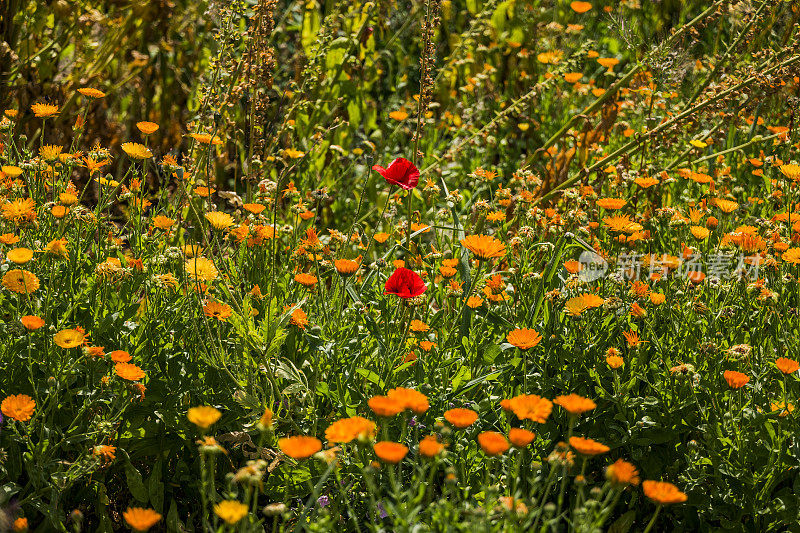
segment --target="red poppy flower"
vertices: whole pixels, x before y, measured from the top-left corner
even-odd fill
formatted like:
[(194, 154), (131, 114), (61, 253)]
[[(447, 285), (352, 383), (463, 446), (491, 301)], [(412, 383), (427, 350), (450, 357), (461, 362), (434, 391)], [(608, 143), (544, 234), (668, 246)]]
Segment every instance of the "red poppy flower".
[(385, 289), (384, 294), (393, 294), (403, 298), (412, 298), (423, 294), (427, 289), (421, 277), (413, 271), (402, 267), (397, 269), (388, 279), (385, 285)]
[(397, 185), (406, 190), (410, 190), (415, 188), (419, 181), (420, 173), (416, 166), (410, 161), (404, 158), (400, 157), (391, 162), (388, 168), (383, 167), (375, 164), (372, 168), (385, 178), (387, 182)]

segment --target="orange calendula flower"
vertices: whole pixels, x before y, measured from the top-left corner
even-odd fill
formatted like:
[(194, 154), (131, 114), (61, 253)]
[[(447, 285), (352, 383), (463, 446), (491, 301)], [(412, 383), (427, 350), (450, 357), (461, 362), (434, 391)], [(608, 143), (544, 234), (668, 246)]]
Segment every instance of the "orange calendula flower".
[(7, 417), (22, 422), (28, 421), (32, 416), (35, 409), (35, 402), (29, 395), (22, 394), (7, 396), (0, 404), (0, 412)]
[(569, 443), (572, 448), (582, 455), (591, 456), (602, 454), (607, 452), (611, 449), (607, 446), (591, 439), (573, 436), (569, 438)]
[(193, 133), (188, 136), (202, 144), (206, 144), (221, 145), (223, 141), (217, 136), (212, 136), (211, 134), (201, 133)]
[(224, 500), (214, 505), (214, 513), (226, 523), (232, 525), (237, 523), (248, 514), (249, 510), (247, 505), (235, 500)]
[(280, 439), (279, 438), (278, 445), (284, 454), (295, 459), (305, 459), (313, 455), (322, 449), (322, 444), (320, 440), (314, 437), (304, 436), (294, 436)]
[(739, 389), (745, 385), (750, 381), (750, 377), (747, 375), (737, 371), (726, 370), (723, 374), (725, 380), (731, 388), (735, 389)]
[(623, 199), (611, 198), (603, 198), (596, 201), (597, 206), (607, 210), (618, 210), (625, 206), (627, 202)]
[(582, 1), (574, 1), (570, 3), (570, 8), (577, 13), (581, 14), (591, 10), (593, 6), (590, 2)]
[(146, 376), (145, 372), (139, 366), (129, 363), (117, 363), (114, 368), (116, 374), (121, 378), (130, 381), (136, 381), (140, 380)]
[(36, 103), (31, 105), (31, 109), (36, 117), (41, 118), (47, 118), (54, 115), (58, 113), (58, 106), (49, 104), (41, 103)]
[(149, 148), (141, 144), (137, 143), (130, 142), (126, 142), (121, 145), (122, 150), (131, 158), (140, 160), (149, 158), (153, 156), (153, 155)]
[(782, 259), (788, 263), (796, 264), (800, 264), (800, 248), (790, 248), (785, 251), (781, 256)]
[(444, 450), (445, 446), (439, 442), (436, 436), (432, 435), (428, 435), (421, 440), (419, 444), (419, 452), (422, 456), (430, 458), (437, 456)]
[(105, 97), (107, 95), (104, 92), (94, 88), (81, 88), (76, 90), (84, 96), (89, 97), (87, 98), (97, 99)]
[(37, 316), (33, 315), (27, 315), (20, 318), (20, 320), (24, 327), (29, 331), (33, 331), (38, 329), (45, 325), (45, 321), (41, 318)]
[(790, 374), (798, 371), (800, 367), (800, 363), (792, 359), (782, 357), (777, 359), (775, 363), (777, 368), (785, 374)]
[(672, 504), (685, 502), (688, 498), (686, 494), (680, 491), (677, 486), (667, 482), (661, 482), (650, 480), (645, 480), (642, 485), (645, 496), (655, 503), (662, 505)]
[(528, 446), (535, 438), (535, 433), (525, 429), (521, 428), (511, 428), (508, 435), (508, 439), (514, 446), (518, 448), (522, 448)]
[(9, 261), (19, 265), (24, 264), (30, 261), (33, 257), (33, 251), (29, 249), (25, 248), (16, 248), (11, 250), (7, 253), (6, 257)]
[(334, 260), (334, 265), (338, 273), (343, 277), (347, 277), (351, 276), (357, 272), (359, 268), (360, 264), (357, 260), (342, 259)]
[(224, 321), (232, 315), (232, 308), (226, 304), (213, 300), (206, 303), (203, 307), (204, 315), (210, 318), (215, 318), (220, 321)]
[(187, 416), (190, 422), (202, 429), (207, 429), (221, 418), (222, 414), (219, 410), (211, 406), (196, 406), (188, 409)]
[(466, 302), (466, 305), (472, 309), (478, 308), (482, 305), (484, 301), (481, 297), (472, 295), (468, 298)]
[(316, 276), (308, 273), (299, 273), (295, 275), (294, 280), (298, 283), (306, 287), (312, 287), (316, 284), (318, 280)]
[(336, 443), (348, 443), (355, 439), (361, 440), (365, 440), (374, 438), (376, 433), (376, 424), (370, 420), (359, 416), (352, 417), (341, 419), (335, 422), (328, 427), (325, 432), (325, 437), (329, 442)]
[(623, 366), (624, 362), (623, 357), (616, 355), (610, 355), (606, 357), (606, 362), (611, 369), (617, 369)]
[(505, 256), (506, 252), (506, 246), (500, 241), (491, 236), (483, 235), (473, 235), (464, 238), (460, 241), (461, 245), (471, 251), (474, 255), (482, 260), (486, 260), (494, 258), (499, 258)]
[(161, 520), (162, 515), (151, 509), (130, 507), (123, 513), (123, 517), (130, 528), (138, 532), (146, 532)]
[(29, 198), (17, 199), (7, 202), (2, 205), (3, 218), (13, 223), (18, 226), (24, 226), (31, 223), (36, 220), (35, 203), (33, 199)]
[(136, 122), (136, 128), (145, 135), (149, 135), (153, 133), (159, 129), (159, 125), (155, 123), (146, 121)]
[(409, 409), (420, 415), (429, 409), (429, 404), (427, 396), (415, 390), (401, 387), (393, 389), (389, 390), (387, 394), (388, 397), (397, 401), (402, 404), (404, 409)]
[(210, 282), (217, 278), (218, 272), (211, 260), (201, 257), (196, 257), (186, 261), (185, 265), (185, 269), (188, 275), (198, 281)]
[(116, 363), (121, 363), (130, 362), (131, 358), (130, 354), (124, 350), (114, 350), (108, 354), (111, 360)]
[(444, 418), (451, 424), (457, 428), (461, 429), (469, 427), (478, 420), (478, 415), (474, 410), (463, 408), (448, 409), (444, 414)]
[(205, 213), (204, 217), (214, 229), (219, 230), (223, 230), (228, 228), (233, 225), (234, 222), (232, 216), (224, 212), (214, 211), (214, 212)]
[(521, 394), (501, 403), (501, 405), (514, 413), (516, 417), (522, 420), (528, 419), (538, 423), (544, 423), (551, 414), (553, 404), (549, 399), (536, 395), (531, 395)]
[(374, 448), (375, 454), (384, 462), (392, 464), (397, 464), (406, 456), (409, 450), (406, 446), (399, 443), (387, 441), (382, 441), (375, 443)]
[(28, 271), (19, 269), (14, 269), (5, 273), (2, 280), (2, 285), (7, 289), (13, 292), (21, 294), (29, 294), (39, 289), (40, 283), (38, 277), (34, 274)]
[(580, 415), (595, 408), (596, 408), (596, 403), (590, 399), (578, 395), (573, 393), (569, 395), (557, 397), (552, 401), (573, 415)]
[(54, 341), (58, 346), (65, 349), (69, 349), (77, 347), (83, 344), (85, 340), (85, 336), (83, 332), (77, 329), (64, 329), (55, 334)]
[(478, 441), (481, 448), (484, 453), (489, 456), (496, 456), (505, 453), (510, 447), (508, 440), (500, 433), (492, 431), (486, 431), (488, 432), (483, 432), (478, 435)]
[(621, 459), (619, 459), (614, 463), (606, 468), (606, 478), (613, 483), (617, 485), (627, 486), (628, 485), (638, 485), (640, 482), (639, 473), (634, 465)]
[(539, 333), (532, 329), (519, 328), (510, 332), (507, 336), (507, 341), (511, 344), (520, 349), (525, 350), (535, 347), (540, 343), (542, 337)]
[(373, 396), (368, 402), (370, 409), (378, 416), (392, 417), (398, 414), (404, 410), (404, 404), (396, 399), (385, 396)]

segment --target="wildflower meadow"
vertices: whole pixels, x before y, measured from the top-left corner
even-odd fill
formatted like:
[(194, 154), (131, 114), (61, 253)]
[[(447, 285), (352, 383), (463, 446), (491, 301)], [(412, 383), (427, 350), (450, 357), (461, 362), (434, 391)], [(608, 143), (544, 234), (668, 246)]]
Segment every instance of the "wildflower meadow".
[(0, 18), (0, 531), (33, 532), (602, 532), (800, 532), (800, 199), (800, 1), (787, 0), (5, 0)]

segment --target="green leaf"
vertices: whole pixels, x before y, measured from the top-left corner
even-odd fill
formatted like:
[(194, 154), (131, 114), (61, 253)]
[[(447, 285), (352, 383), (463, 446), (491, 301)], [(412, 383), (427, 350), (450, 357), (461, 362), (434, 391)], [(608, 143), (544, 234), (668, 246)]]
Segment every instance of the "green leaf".
[(629, 510), (615, 521), (608, 529), (608, 533), (626, 533), (630, 530), (634, 523), (636, 514), (636, 510)]
[(148, 503), (148, 492), (146, 487), (145, 487), (141, 473), (136, 469), (126, 456), (125, 466), (125, 470), (127, 485), (133, 497), (138, 501), (144, 504)]

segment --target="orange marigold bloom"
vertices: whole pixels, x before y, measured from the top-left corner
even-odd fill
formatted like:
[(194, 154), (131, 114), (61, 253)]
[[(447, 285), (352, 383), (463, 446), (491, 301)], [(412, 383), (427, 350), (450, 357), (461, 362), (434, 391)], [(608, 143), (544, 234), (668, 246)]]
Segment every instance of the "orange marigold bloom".
[(639, 473), (634, 465), (619, 458), (616, 462), (606, 468), (606, 478), (613, 483), (619, 485), (638, 485), (640, 482)]
[(445, 446), (441, 443), (440, 443), (435, 435), (428, 435), (421, 440), (419, 444), (419, 452), (422, 456), (431, 458), (437, 456), (444, 450)]
[(373, 396), (368, 402), (369, 407), (376, 415), (380, 416), (391, 417), (396, 415), (404, 410), (404, 405), (396, 399), (385, 396)]
[(149, 148), (141, 144), (137, 143), (130, 142), (126, 142), (121, 145), (122, 150), (130, 157), (133, 159), (146, 159), (152, 157), (153, 155)]
[(736, 371), (726, 370), (723, 374), (725, 380), (731, 388), (736, 389), (740, 388), (747, 384), (750, 380), (750, 377), (747, 375)]
[(357, 260), (342, 259), (334, 260), (334, 265), (338, 273), (343, 277), (348, 277), (356, 273), (359, 268), (360, 264)]
[(322, 449), (322, 444), (320, 440), (314, 437), (304, 436), (294, 436), (280, 439), (279, 438), (278, 445), (284, 454), (295, 459), (304, 459), (310, 457)]
[(553, 404), (549, 399), (534, 395), (521, 394), (508, 400), (505, 406), (502, 401), (501, 404), (505, 410), (506, 407), (515, 414), (515, 416), (521, 420), (528, 419), (540, 423), (544, 423), (551, 414)]
[(233, 225), (234, 221), (231, 215), (223, 212), (218, 211), (214, 211), (205, 214), (204, 217), (214, 229), (219, 230), (223, 230), (228, 228)]
[(650, 480), (645, 480), (642, 485), (645, 496), (655, 503), (662, 505), (680, 503), (685, 502), (688, 498), (686, 494), (680, 491), (677, 486), (667, 482), (661, 482)]
[(597, 206), (609, 210), (618, 210), (625, 206), (627, 202), (623, 199), (611, 198), (603, 198), (596, 201)]
[(313, 287), (318, 281), (317, 277), (312, 274), (306, 273), (299, 273), (294, 276), (294, 280), (298, 283), (306, 287)]
[(136, 508), (129, 507), (123, 514), (123, 516), (127, 524), (134, 530), (138, 532), (143, 532), (147, 531), (160, 521), (163, 516), (152, 509)]
[(124, 350), (114, 350), (108, 354), (111, 360), (116, 363), (121, 363), (130, 362), (131, 358), (130, 354)]
[(31, 105), (31, 109), (36, 117), (41, 118), (45, 118), (49, 117), (58, 113), (58, 106), (42, 103), (36, 103)]
[(226, 304), (213, 300), (206, 303), (203, 307), (204, 315), (210, 318), (215, 318), (220, 321), (224, 321), (232, 315), (232, 308)]
[(84, 96), (91, 98), (96, 99), (102, 98), (106, 96), (106, 93), (94, 88), (81, 88), (76, 90)]
[(429, 404), (427, 396), (415, 390), (399, 387), (388, 391), (387, 396), (397, 401), (402, 405), (404, 409), (410, 409), (416, 413), (421, 414), (425, 412), (429, 409)]
[(190, 422), (202, 429), (207, 429), (221, 418), (222, 414), (219, 410), (211, 406), (197, 406), (188, 409), (187, 416)]
[(35, 408), (35, 402), (29, 395), (22, 394), (7, 396), (0, 404), (0, 412), (7, 417), (22, 422), (30, 420)]
[(444, 414), (444, 418), (455, 427), (460, 429), (467, 428), (478, 420), (478, 414), (474, 410), (463, 408), (448, 409)]
[(392, 464), (398, 464), (406, 456), (409, 451), (407, 447), (399, 443), (387, 441), (382, 441), (375, 443), (374, 448), (375, 454), (384, 462)]
[(14, 269), (6, 272), (2, 280), (2, 285), (9, 290), (21, 294), (29, 294), (39, 289), (40, 283), (38, 277), (34, 274), (28, 271), (19, 269)]
[(416, 319), (412, 320), (409, 326), (409, 330), (412, 332), (420, 332), (420, 333), (429, 331), (430, 327), (424, 322)]
[(221, 145), (223, 141), (220, 137), (205, 133), (193, 133), (188, 136), (202, 144), (208, 144)]
[(64, 329), (55, 334), (54, 341), (60, 348), (69, 349), (74, 348), (83, 344), (85, 340), (85, 336), (83, 332), (77, 329)]
[(376, 424), (370, 420), (359, 416), (341, 419), (331, 424), (327, 429), (325, 433), (325, 437), (329, 442), (342, 443), (348, 443), (355, 439), (363, 440), (375, 438)]
[(570, 446), (582, 455), (592, 456), (602, 454), (607, 452), (611, 449), (607, 446), (591, 439), (572, 436), (569, 440)]
[(20, 320), (24, 327), (29, 331), (33, 331), (38, 329), (45, 325), (45, 321), (41, 318), (37, 316), (33, 315), (27, 315), (20, 318)]
[(573, 415), (580, 415), (590, 410), (596, 409), (596, 403), (590, 399), (578, 395), (573, 393), (565, 396), (558, 396), (552, 401)]
[(509, 431), (508, 438), (511, 443), (516, 447), (521, 448), (529, 445), (535, 438), (535, 433), (525, 429), (521, 428), (511, 428)]
[(586, 12), (592, 9), (592, 5), (590, 2), (582, 1), (573, 1), (570, 5), (571, 9), (577, 13), (581, 14)]
[(478, 441), (482, 450), (486, 455), (491, 456), (501, 455), (508, 450), (510, 446), (508, 440), (500, 433), (492, 431), (486, 431), (488, 432), (483, 432), (478, 435)]
[(468, 249), (477, 257), (484, 260), (503, 257), (506, 252), (506, 246), (500, 241), (491, 236), (481, 235), (474, 235), (466, 237), (460, 241), (461, 245)]
[(800, 264), (800, 248), (790, 248), (784, 252), (781, 257), (786, 262), (794, 264)]
[(484, 300), (478, 296), (473, 295), (468, 298), (466, 302), (466, 305), (472, 309), (479, 307), (483, 304)]
[(153, 133), (159, 129), (159, 125), (155, 123), (146, 121), (136, 122), (136, 128), (145, 135), (149, 135)]
[(532, 348), (538, 345), (542, 338), (539, 333), (532, 329), (519, 328), (510, 332), (507, 336), (507, 341), (511, 344), (520, 349), (525, 350)]
[(800, 363), (792, 359), (781, 357), (776, 360), (776, 365), (779, 370), (785, 374), (790, 374), (796, 372), (800, 367)]
[(138, 381), (146, 376), (145, 372), (138, 366), (130, 363), (117, 363), (114, 368), (116, 374), (123, 379), (130, 381)]

